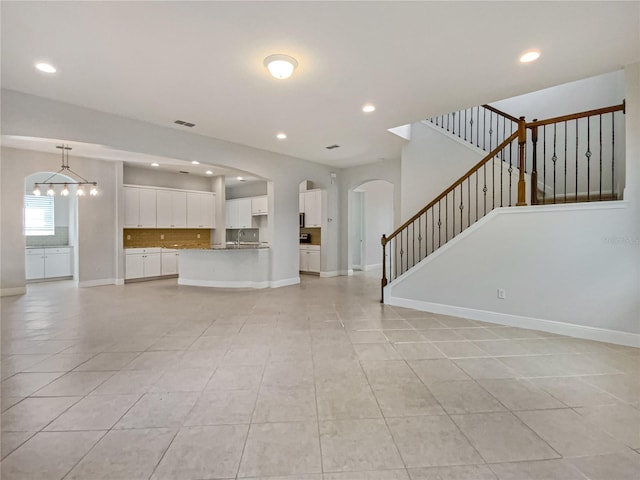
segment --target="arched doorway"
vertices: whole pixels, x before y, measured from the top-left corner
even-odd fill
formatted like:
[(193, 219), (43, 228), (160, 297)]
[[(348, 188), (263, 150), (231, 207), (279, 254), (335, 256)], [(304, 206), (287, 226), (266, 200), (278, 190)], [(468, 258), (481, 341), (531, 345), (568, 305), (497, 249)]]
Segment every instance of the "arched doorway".
[(351, 190), (349, 196), (349, 247), (350, 269), (366, 271), (375, 270), (382, 267), (380, 239), (383, 234), (388, 234), (393, 230), (394, 220), (394, 187), (392, 183), (385, 180), (371, 180), (363, 183)]

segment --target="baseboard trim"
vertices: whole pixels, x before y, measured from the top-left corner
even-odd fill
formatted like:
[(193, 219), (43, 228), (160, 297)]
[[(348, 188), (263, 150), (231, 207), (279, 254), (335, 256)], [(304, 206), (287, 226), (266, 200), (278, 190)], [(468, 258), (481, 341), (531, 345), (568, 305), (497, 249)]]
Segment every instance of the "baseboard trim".
[(320, 273), (320, 277), (322, 278), (326, 278), (338, 276), (342, 274), (342, 275), (346, 275), (347, 273), (348, 272), (344, 271), (346, 273), (342, 273), (339, 271), (321, 271)]
[(562, 322), (502, 313), (468, 308), (409, 299), (387, 296), (385, 291), (386, 304), (440, 314), (457, 316), (492, 323), (536, 330), (579, 338), (635, 347), (640, 347), (640, 334), (638, 334), (595, 327), (572, 324)]
[(365, 265), (363, 269), (365, 271), (369, 271), (382, 268), (382, 263), (377, 263), (379, 264), (375, 264)]
[(108, 285), (112, 285), (116, 284), (116, 279), (110, 278), (107, 278), (103, 279), (99, 279), (87, 281), (79, 281), (76, 285), (81, 288), (87, 287), (91, 287)]
[(125, 280), (123, 279), (116, 279), (115, 284), (121, 286), (119, 285), (123, 285), (125, 284)]
[(0, 297), (19, 295), (27, 294), (26, 293), (27, 291), (26, 286), (22, 286), (24, 287), (20, 287), (4, 288), (0, 289)]
[(300, 277), (293, 277), (286, 279), (273, 281), (269, 282), (269, 286), (272, 288), (278, 288), (283, 287), (300, 284)]
[(203, 287), (224, 288), (245, 288), (262, 289), (270, 287), (270, 281), (253, 282), (255, 281), (229, 281), (207, 280), (198, 280), (182, 278), (178, 278), (178, 285)]

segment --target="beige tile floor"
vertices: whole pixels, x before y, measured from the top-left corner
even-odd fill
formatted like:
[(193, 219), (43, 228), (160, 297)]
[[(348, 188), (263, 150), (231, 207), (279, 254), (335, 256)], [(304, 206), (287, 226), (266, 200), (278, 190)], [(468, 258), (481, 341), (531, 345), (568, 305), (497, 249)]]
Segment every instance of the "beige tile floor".
[(327, 279), (304, 276), (300, 286), (261, 291), (226, 291), (177, 286), (175, 279), (77, 290), (67, 282), (31, 285), (26, 296), (2, 298), (2, 479), (58, 480), (139, 479), (201, 480), (206, 479), (384, 480), (492, 480), (559, 479), (623, 480), (640, 478), (640, 350), (380, 305), (376, 276), (360, 275)]

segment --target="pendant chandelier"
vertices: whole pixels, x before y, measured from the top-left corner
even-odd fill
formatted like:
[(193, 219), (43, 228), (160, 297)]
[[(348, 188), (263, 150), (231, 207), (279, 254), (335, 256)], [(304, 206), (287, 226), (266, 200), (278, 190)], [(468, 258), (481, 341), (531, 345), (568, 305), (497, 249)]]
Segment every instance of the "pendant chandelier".
[[(42, 194), (40, 186), (47, 187), (46, 194), (49, 196), (55, 196), (56, 192), (53, 185), (64, 185), (60, 193), (63, 196), (69, 196), (69, 185), (77, 185), (76, 196), (82, 196), (86, 195), (85, 186), (89, 186), (89, 195), (94, 196), (98, 195), (97, 182), (89, 181), (71, 169), (69, 165), (68, 152), (73, 148), (63, 144), (55, 147), (61, 150), (62, 158), (62, 162), (61, 169), (42, 182), (38, 182), (34, 184), (33, 194), (38, 197)], [(76, 177), (77, 181), (72, 181), (56, 182), (52, 181), (57, 176), (63, 175), (72, 178)]]

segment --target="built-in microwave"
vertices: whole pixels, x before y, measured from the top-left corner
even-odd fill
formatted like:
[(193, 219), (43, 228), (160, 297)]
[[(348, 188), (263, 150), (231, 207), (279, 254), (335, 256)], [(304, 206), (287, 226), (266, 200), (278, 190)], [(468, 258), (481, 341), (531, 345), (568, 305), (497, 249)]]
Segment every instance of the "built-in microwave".
[(304, 228), (305, 226), (305, 214), (303, 213), (299, 213), (299, 226), (300, 228)]

